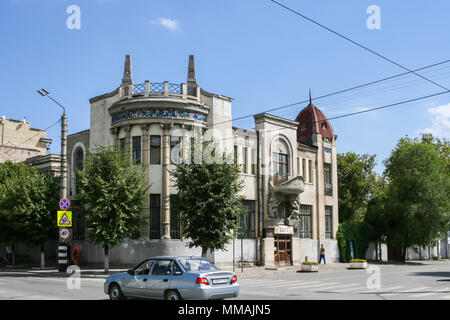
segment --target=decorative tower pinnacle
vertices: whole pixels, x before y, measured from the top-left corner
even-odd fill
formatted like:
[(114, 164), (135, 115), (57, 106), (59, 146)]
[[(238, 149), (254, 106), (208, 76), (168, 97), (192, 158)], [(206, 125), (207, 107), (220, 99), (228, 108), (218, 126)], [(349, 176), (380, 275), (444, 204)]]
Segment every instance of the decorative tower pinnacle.
[(188, 73), (187, 80), (187, 85), (188, 95), (195, 96), (196, 96), (197, 87), (197, 83), (195, 74), (195, 70), (194, 55), (189, 55)]
[(127, 86), (133, 84), (132, 75), (132, 70), (131, 57), (130, 55), (126, 55), (125, 59), (124, 72), (122, 80), (122, 86)]

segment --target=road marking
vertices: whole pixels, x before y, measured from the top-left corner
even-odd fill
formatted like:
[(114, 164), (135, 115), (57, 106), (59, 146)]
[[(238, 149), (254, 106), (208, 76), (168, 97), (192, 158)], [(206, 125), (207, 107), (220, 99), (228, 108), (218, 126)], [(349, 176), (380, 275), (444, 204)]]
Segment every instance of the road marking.
[(365, 286), (362, 286), (358, 287), (353, 287), (339, 290), (333, 291), (337, 293), (348, 291), (355, 290), (351, 293), (359, 293), (359, 289), (360, 290), (368, 288)]
[(274, 280), (270, 281), (266, 281), (262, 283), (258, 283), (254, 284), (251, 283), (247, 284), (242, 284), (249, 287), (254, 287), (269, 286), (267, 285), (273, 286), (280, 282), (282, 280)]
[[(393, 290), (397, 289), (404, 288), (404, 286), (394, 286), (392, 287), (384, 287), (386, 288), (381, 287), (380, 289), (371, 289), (361, 292), (362, 293), (370, 293), (385, 294), (382, 292), (390, 291), (388, 290)], [(395, 293), (385, 293), (386, 295), (389, 294), (397, 294)]]
[(302, 288), (302, 289), (306, 288), (310, 288), (324, 286), (328, 285), (328, 286), (336, 284), (340, 284), (337, 282), (333, 282), (329, 283), (323, 283), (308, 285), (299, 285), (295, 287), (289, 287), (285, 289), (295, 289)]
[[(357, 287), (362, 286), (359, 284), (343, 284), (345, 285), (330, 286), (326, 286), (319, 289), (324, 290), (329, 289), (329, 291), (336, 292), (342, 292), (347, 290), (351, 290), (356, 289), (353, 287)], [(347, 288), (347, 289), (340, 289), (342, 288)], [(339, 290), (334, 290), (334, 289), (338, 289)], [(350, 287), (352, 288), (348, 288), (346, 287)]]
[[(430, 287), (417, 287), (419, 288), (410, 289), (406, 290), (398, 291), (394, 293), (384, 293), (386, 294), (380, 293), (386, 296), (390, 296), (397, 295), (402, 293), (406, 293), (418, 291), (425, 289), (427, 289)], [(395, 288), (394, 286), (393, 288), (388, 288), (383, 290), (391, 290)]]
[(446, 295), (448, 296), (439, 297), (442, 299), (450, 299), (450, 295)]
[(444, 288), (444, 289), (433, 291), (434, 292), (421, 293), (408, 296), (409, 297), (423, 297), (437, 294), (445, 292), (446, 294), (446, 290), (448, 293), (449, 288)]
[(322, 283), (319, 281), (313, 281), (309, 282), (303, 281), (284, 281), (286, 282), (279, 285), (273, 286), (279, 288), (280, 288), (288, 286), (292, 286), (296, 284), (301, 285), (315, 284)]

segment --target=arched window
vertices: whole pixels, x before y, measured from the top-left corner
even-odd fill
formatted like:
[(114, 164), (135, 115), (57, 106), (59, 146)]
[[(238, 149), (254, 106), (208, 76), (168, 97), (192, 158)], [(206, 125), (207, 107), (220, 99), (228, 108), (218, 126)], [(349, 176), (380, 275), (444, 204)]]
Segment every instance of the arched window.
[(83, 170), (84, 152), (82, 148), (80, 147), (78, 147), (75, 152), (75, 169), (80, 171)]
[(287, 143), (284, 139), (276, 138), (272, 143), (272, 173), (273, 183), (276, 184), (284, 182), (289, 180), (289, 176), (291, 171), (290, 164), (291, 160), (289, 147)]
[(79, 191), (79, 186), (77, 183), (77, 171), (82, 171), (84, 167), (83, 165), (84, 157), (84, 150), (80, 147), (75, 148), (74, 157), (73, 170), (74, 176), (75, 192), (78, 193)]

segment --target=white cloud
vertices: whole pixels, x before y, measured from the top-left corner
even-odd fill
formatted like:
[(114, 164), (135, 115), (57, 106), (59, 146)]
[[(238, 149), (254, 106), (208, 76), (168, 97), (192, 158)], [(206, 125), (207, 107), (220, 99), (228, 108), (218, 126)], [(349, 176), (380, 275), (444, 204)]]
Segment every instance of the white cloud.
[(164, 27), (172, 31), (180, 31), (179, 22), (176, 20), (162, 17), (155, 20), (151, 20), (150, 23), (159, 25)]
[(431, 120), (432, 124), (430, 128), (426, 128), (421, 131), (432, 134), (435, 136), (443, 138), (450, 138), (450, 103), (445, 105), (441, 105), (437, 107), (428, 109), (427, 112), (433, 116)]

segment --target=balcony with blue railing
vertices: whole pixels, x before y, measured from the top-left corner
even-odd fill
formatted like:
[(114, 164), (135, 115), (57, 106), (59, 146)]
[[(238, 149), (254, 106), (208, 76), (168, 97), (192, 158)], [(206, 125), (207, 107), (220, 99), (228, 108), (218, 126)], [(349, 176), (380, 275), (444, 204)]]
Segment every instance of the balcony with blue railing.
[(166, 81), (159, 83), (155, 83), (148, 81), (143, 82), (145, 83), (133, 84), (126, 87), (121, 87), (121, 97), (126, 98), (146, 97), (163, 98), (189, 99), (192, 100), (199, 101), (200, 97), (200, 87), (196, 87), (196, 96), (188, 95), (187, 84), (185, 83), (177, 84)]

